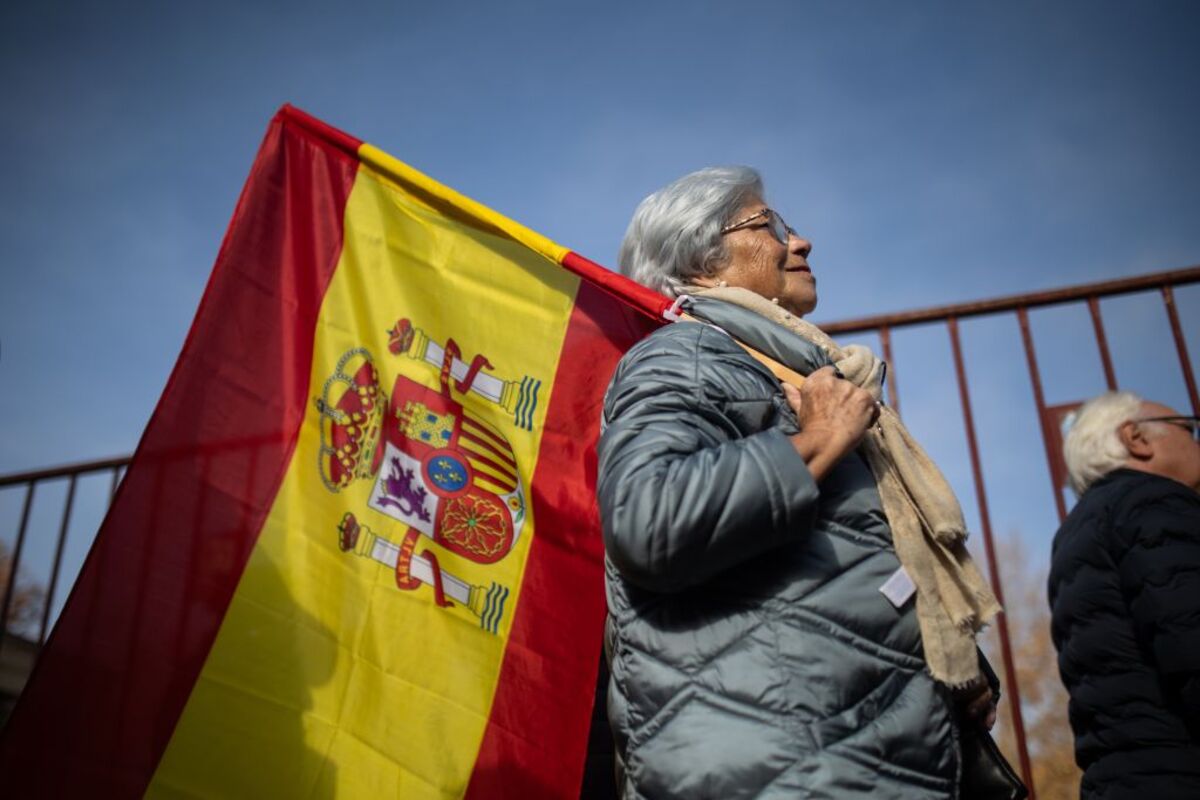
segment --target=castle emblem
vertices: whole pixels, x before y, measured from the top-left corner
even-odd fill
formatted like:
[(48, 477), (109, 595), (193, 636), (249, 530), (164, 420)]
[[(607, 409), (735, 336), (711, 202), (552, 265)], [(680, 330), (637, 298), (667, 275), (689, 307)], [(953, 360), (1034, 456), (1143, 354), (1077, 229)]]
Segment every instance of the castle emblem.
[[(341, 358), (314, 403), (321, 415), (320, 473), (326, 488), (335, 494), (361, 480), (373, 481), (367, 508), (401, 526), (401, 532), (392, 538), (376, 533), (348, 512), (339, 526), (339, 548), (394, 568), (398, 588), (411, 591), (429, 585), (439, 606), (450, 607), (456, 603), (477, 616), (482, 628), (496, 633), (509, 589), (494, 584), (485, 591), (441, 570), (437, 560), (438, 547), (481, 566), (496, 563), (512, 551), (526, 520), (526, 494), (511, 443), (499, 429), (465, 409), (462, 400), (485, 401), (504, 410), (519, 430), (531, 430), (541, 382), (528, 376), (512, 382), (496, 377), (486, 356), (476, 355), (468, 364), (453, 338), (440, 345), (403, 318), (389, 332), (389, 353), (437, 369), (439, 387), (436, 391), (400, 373), (385, 393), (373, 355), (363, 347), (349, 350)], [(424, 552), (414, 552), (423, 541)]]

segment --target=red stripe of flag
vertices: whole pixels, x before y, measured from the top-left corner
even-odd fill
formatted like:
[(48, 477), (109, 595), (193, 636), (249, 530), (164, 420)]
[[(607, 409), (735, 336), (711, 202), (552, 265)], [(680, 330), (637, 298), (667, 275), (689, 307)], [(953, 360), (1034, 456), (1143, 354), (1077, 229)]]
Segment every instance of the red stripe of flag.
[(655, 322), (655, 327), (664, 323), (663, 313), (672, 305), (672, 301), (658, 292), (641, 285), (621, 274), (610, 270), (574, 252), (568, 252), (563, 259), (562, 263), (564, 267), (582, 277), (618, 301), (620, 305), (634, 308)]
[(179, 359), (52, 636), (0, 740), (0, 770), (6, 797), (135, 797), (144, 793), (201, 669), (288, 464), (307, 404), (314, 332), (320, 304), (341, 253), (345, 204), (356, 175), (358, 141), (285, 106), (272, 122), (236, 208), (215, 267)]

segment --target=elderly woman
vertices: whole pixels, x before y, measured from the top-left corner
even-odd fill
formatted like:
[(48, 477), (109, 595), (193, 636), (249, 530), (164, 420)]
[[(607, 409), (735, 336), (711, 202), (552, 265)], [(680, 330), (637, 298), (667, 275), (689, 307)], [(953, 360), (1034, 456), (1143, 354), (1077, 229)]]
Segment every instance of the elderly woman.
[[(620, 251), (621, 271), (643, 284), (683, 300), (691, 319), (663, 327), (628, 351), (613, 377), (604, 404), (598, 486), (607, 555), (609, 702), (623, 797), (951, 798), (959, 795), (958, 711), (990, 725), (995, 713), (992, 689), (983, 678), (973, 634), (998, 608), (964, 551), (962, 515), (945, 481), (879, 399), (883, 366), (864, 349), (840, 348), (801, 318), (817, 304), (816, 280), (807, 261), (812, 247), (766, 204), (761, 178), (750, 168), (711, 168), (681, 178), (640, 203)], [(782, 384), (763, 360), (776, 362), (808, 378)]]

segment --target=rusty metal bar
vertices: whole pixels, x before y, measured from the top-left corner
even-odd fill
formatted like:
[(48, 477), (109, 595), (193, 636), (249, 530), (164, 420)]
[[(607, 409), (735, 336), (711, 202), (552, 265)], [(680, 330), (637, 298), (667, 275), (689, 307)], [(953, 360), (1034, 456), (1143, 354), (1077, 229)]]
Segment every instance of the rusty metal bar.
[(39, 646), (44, 643), (48, 629), (51, 610), (61, 568), (61, 562), (71, 514), (76, 486), (78, 473), (72, 473), (69, 479), (68, 488), (49, 585), (44, 603), (43, 614), (38, 639)]
[(1183, 373), (1194, 415), (1200, 415), (1200, 396), (1198, 396), (1196, 382), (1191, 365), (1186, 344), (1179, 321), (1171, 286), (1165, 285), (1161, 289), (1172, 330)]
[(890, 328), (886, 325), (879, 328), (879, 335), (884, 357), (887, 367), (888, 398), (891, 406), (897, 415), (901, 414), (895, 365), (892, 354), (890, 332)]
[(36, 487), (36, 482), (29, 482), (23, 505), (20, 524), (10, 564), (9, 576), (5, 590), (2, 608), (0, 608), (0, 648), (1, 650), (8, 631), (7, 626), (10, 608), (15, 591), (23, 548), (28, 527), (28, 523)]
[(1052, 438), (1047, 428), (1046, 407), (1034, 345), (1026, 309), (1021, 307), (1017, 311), (1019, 326), (1021, 332), (1037, 410), (1039, 422), (1051, 477), (1053, 492), (1060, 523), (1065, 519), (1066, 509), (1062, 494), (1062, 487), (1054, 484), (1054, 455), (1051, 444)]
[(887, 326), (894, 328), (930, 322), (938, 322), (951, 317), (963, 318), (1016, 310), (1022, 307), (1031, 308), (1085, 299), (1091, 296), (1103, 297), (1161, 288), (1168, 285), (1179, 285), (1200, 282), (1200, 266), (1192, 266), (1184, 269), (1025, 294), (1008, 296), (991, 300), (933, 307), (915, 311), (881, 315), (827, 323), (819, 323), (819, 327), (830, 335), (864, 332)]
[(1117, 391), (1117, 383), (1112, 363), (1099, 306), (1099, 302), (1097, 296), (1090, 296), (1087, 301), (1089, 310), (1092, 320), (1108, 389), (1112, 391)]
[(108, 505), (110, 506), (115, 497), (120, 482), (121, 466), (112, 467), (112, 474), (108, 501)]
[(30, 483), (46, 479), (60, 478), (89, 472), (122, 467), (129, 464), (132, 456), (123, 456), (36, 470), (0, 476), (0, 488), (23, 483)]
[[(1004, 606), (1003, 589), (994, 547), (985, 488), (976, 438), (967, 380), (962, 358), (957, 319), (951, 316), (946, 320), (949, 332), (963, 413), (983, 536), (991, 583), (1000, 605)], [(1010, 638), (1005, 611), (996, 616), (1004, 668), (1008, 682), (1006, 691), (1012, 717), (1020, 764), (1023, 779), (1029, 790), (1030, 800), (1036, 800), (1036, 796), (1021, 709), (1019, 686), (1014, 665)]]

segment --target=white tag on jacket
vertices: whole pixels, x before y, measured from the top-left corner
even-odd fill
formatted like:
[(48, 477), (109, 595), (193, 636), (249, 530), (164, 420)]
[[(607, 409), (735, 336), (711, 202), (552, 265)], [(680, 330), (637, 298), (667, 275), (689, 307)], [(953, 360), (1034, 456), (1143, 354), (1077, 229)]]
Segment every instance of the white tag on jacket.
[(915, 586), (911, 578), (903, 566), (900, 566), (878, 590), (897, 608), (901, 607), (915, 594)]

